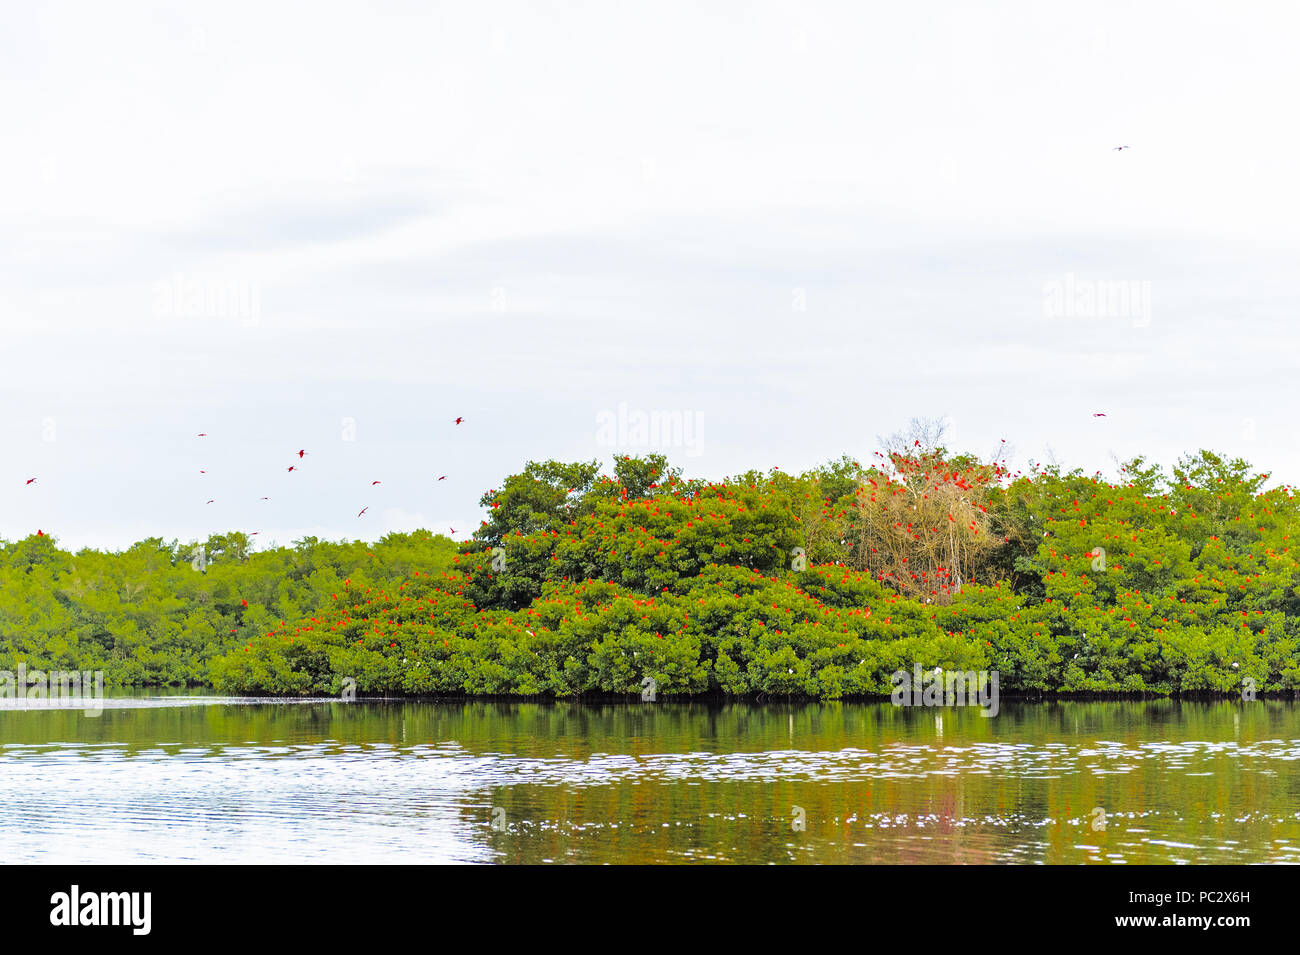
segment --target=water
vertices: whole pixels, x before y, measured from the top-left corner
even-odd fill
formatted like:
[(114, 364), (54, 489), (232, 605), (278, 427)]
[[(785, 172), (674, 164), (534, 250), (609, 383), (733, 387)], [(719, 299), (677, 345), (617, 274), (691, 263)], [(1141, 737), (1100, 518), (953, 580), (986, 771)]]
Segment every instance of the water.
[(973, 708), (896, 708), (889, 704), (633, 704), (269, 702), (185, 695), (108, 700), (100, 717), (13, 700), (0, 701), (0, 847), (4, 862), (543, 862), (626, 863), (699, 860), (757, 863), (1199, 863), (1300, 862), (1300, 705), (1289, 702), (1178, 702), (1008, 703), (990, 720)]

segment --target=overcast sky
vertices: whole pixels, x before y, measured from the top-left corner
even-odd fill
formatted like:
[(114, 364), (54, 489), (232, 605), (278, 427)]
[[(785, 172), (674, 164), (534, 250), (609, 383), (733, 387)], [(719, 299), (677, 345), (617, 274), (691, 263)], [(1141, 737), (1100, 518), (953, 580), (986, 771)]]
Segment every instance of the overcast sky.
[[(0, 34), (0, 538), (52, 532), (63, 546), (123, 547), (150, 535), (189, 540), (232, 529), (285, 543), (304, 535), (369, 539), (422, 526), (464, 539), (479, 522), (478, 496), (531, 459), (584, 459), (661, 449), (693, 476), (718, 477), (755, 467), (797, 471), (846, 452), (865, 457), (912, 416), (948, 417), (951, 445), (985, 454), (1006, 437), (1021, 468), (1030, 457), (1113, 473), (1112, 455), (1166, 461), (1202, 446), (1245, 456), (1284, 481), (1300, 482), (1296, 429), (1297, 301), (1297, 9), (1289, 3), (406, 3), (223, 3), (51, 3), (11, 6)], [(637, 418), (683, 423), (640, 439)]]

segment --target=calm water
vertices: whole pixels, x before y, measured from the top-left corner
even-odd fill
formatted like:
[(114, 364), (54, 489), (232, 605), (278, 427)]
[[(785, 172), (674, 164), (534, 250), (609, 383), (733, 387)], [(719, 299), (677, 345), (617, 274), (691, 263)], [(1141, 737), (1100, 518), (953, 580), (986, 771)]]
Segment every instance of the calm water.
[[(187, 695), (111, 700), (100, 717), (0, 700), (0, 839), (4, 862), (544, 862), (624, 863), (662, 861), (885, 863), (1154, 863), (1300, 862), (1300, 704), (1278, 702), (1006, 703), (997, 718), (983, 719), (975, 709), (902, 709), (886, 704), (461, 704), (244, 701)], [(794, 829), (799, 807), (806, 828)]]

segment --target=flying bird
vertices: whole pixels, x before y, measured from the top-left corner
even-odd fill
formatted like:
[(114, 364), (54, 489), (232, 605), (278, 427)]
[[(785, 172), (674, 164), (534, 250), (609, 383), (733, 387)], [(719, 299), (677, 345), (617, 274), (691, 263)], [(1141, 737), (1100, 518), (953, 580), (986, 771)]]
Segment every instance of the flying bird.
[(454, 527), (453, 527), (449, 529), (451, 533), (454, 534), (456, 533)]
[(358, 518), (368, 511), (368, 507), (369, 506), (365, 507), (359, 512), (357, 516)]
[(215, 499), (211, 499), (206, 502), (208, 504), (214, 503)]
[(36, 478), (26, 479), (26, 485), (29, 485), (33, 483), (37, 480)]
[(381, 484), (381, 481), (377, 480), (373, 481), (371, 486), (373, 486)]
[(445, 480), (447, 476), (443, 475), (444, 476), (441, 476), (436, 480), (441, 481)]
[(465, 420), (463, 417), (457, 417), (454, 422), (457, 426)]
[(269, 497), (265, 496), (264, 496), (259, 499), (265, 501), (269, 501), (270, 499)]
[(197, 436), (200, 437), (205, 437), (208, 435), (205, 433), (198, 433)]
[(1125, 149), (1130, 149), (1133, 147), (1126, 145), (1122, 146), (1113, 147), (1113, 151), (1121, 151)]
[(1106, 413), (1093, 413), (1092, 416), (1095, 417), (1103, 417), (1107, 416)]
[(307, 452), (304, 450), (300, 449), (297, 453), (297, 454), (300, 459), (304, 457)]
[(288, 472), (292, 472), (297, 469), (296, 468), (295, 466), (289, 466), (287, 469)]

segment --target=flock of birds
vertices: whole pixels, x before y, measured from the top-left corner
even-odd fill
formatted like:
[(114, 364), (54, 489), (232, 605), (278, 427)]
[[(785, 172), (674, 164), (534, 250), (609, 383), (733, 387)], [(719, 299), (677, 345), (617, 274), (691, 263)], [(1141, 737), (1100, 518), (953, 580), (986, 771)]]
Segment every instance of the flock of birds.
[[(300, 462), (310, 453), (305, 449), (299, 449), (295, 454)], [(38, 477), (32, 477), (25, 480), (26, 487), (38, 482)], [(292, 465), (287, 467), (287, 472), (290, 473), (301, 470), (298, 465)], [(466, 420), (463, 416), (459, 416), (454, 419), (454, 425), (460, 425)], [(370, 509), (366, 505), (356, 515), (359, 519)], [(196, 435), (197, 438), (206, 438), (210, 435), (205, 432), (201, 432)], [(373, 480), (370, 486), (374, 487), (382, 484), (381, 480)], [(444, 474), (437, 478), (438, 482), (446, 480), (448, 476)], [(270, 496), (261, 496), (260, 501), (271, 501)], [(204, 503), (211, 504), (215, 503), (217, 499), (209, 499)], [(456, 532), (454, 527), (448, 528), (453, 536)], [(199, 474), (206, 474), (208, 469), (200, 469)], [(261, 532), (253, 531), (250, 536), (256, 536)], [(38, 529), (38, 536), (44, 536), (43, 531)]]
[[(299, 449), (296, 453), (299, 463), (310, 453), (305, 449)], [(355, 517), (360, 518), (368, 512), (370, 506), (364, 506)], [(291, 465), (287, 467), (288, 474), (300, 470), (299, 465)], [(461, 425), (465, 420), (464, 416), (459, 416), (454, 419), (453, 425)], [(26, 479), (25, 484), (29, 486), (37, 482), (37, 476)], [(1091, 417), (1098, 418), (1108, 416), (1103, 412), (1094, 412)], [(449, 475), (444, 474), (437, 477), (437, 482), (445, 481)], [(370, 486), (372, 487), (381, 485), (383, 481), (373, 480)], [(195, 437), (202, 438), (209, 437), (206, 432), (200, 432)], [(271, 501), (270, 496), (263, 496), (258, 500), (265, 501)], [(209, 499), (204, 503), (209, 504), (215, 503), (216, 499)], [(449, 527), (450, 532), (453, 536), (456, 532), (454, 527)], [(207, 469), (200, 469), (199, 474), (207, 474)], [(250, 536), (257, 536), (259, 531), (253, 531)], [(38, 529), (38, 536), (44, 536), (42, 531)], [(1131, 147), (1116, 147), (1118, 149), (1129, 148)]]

